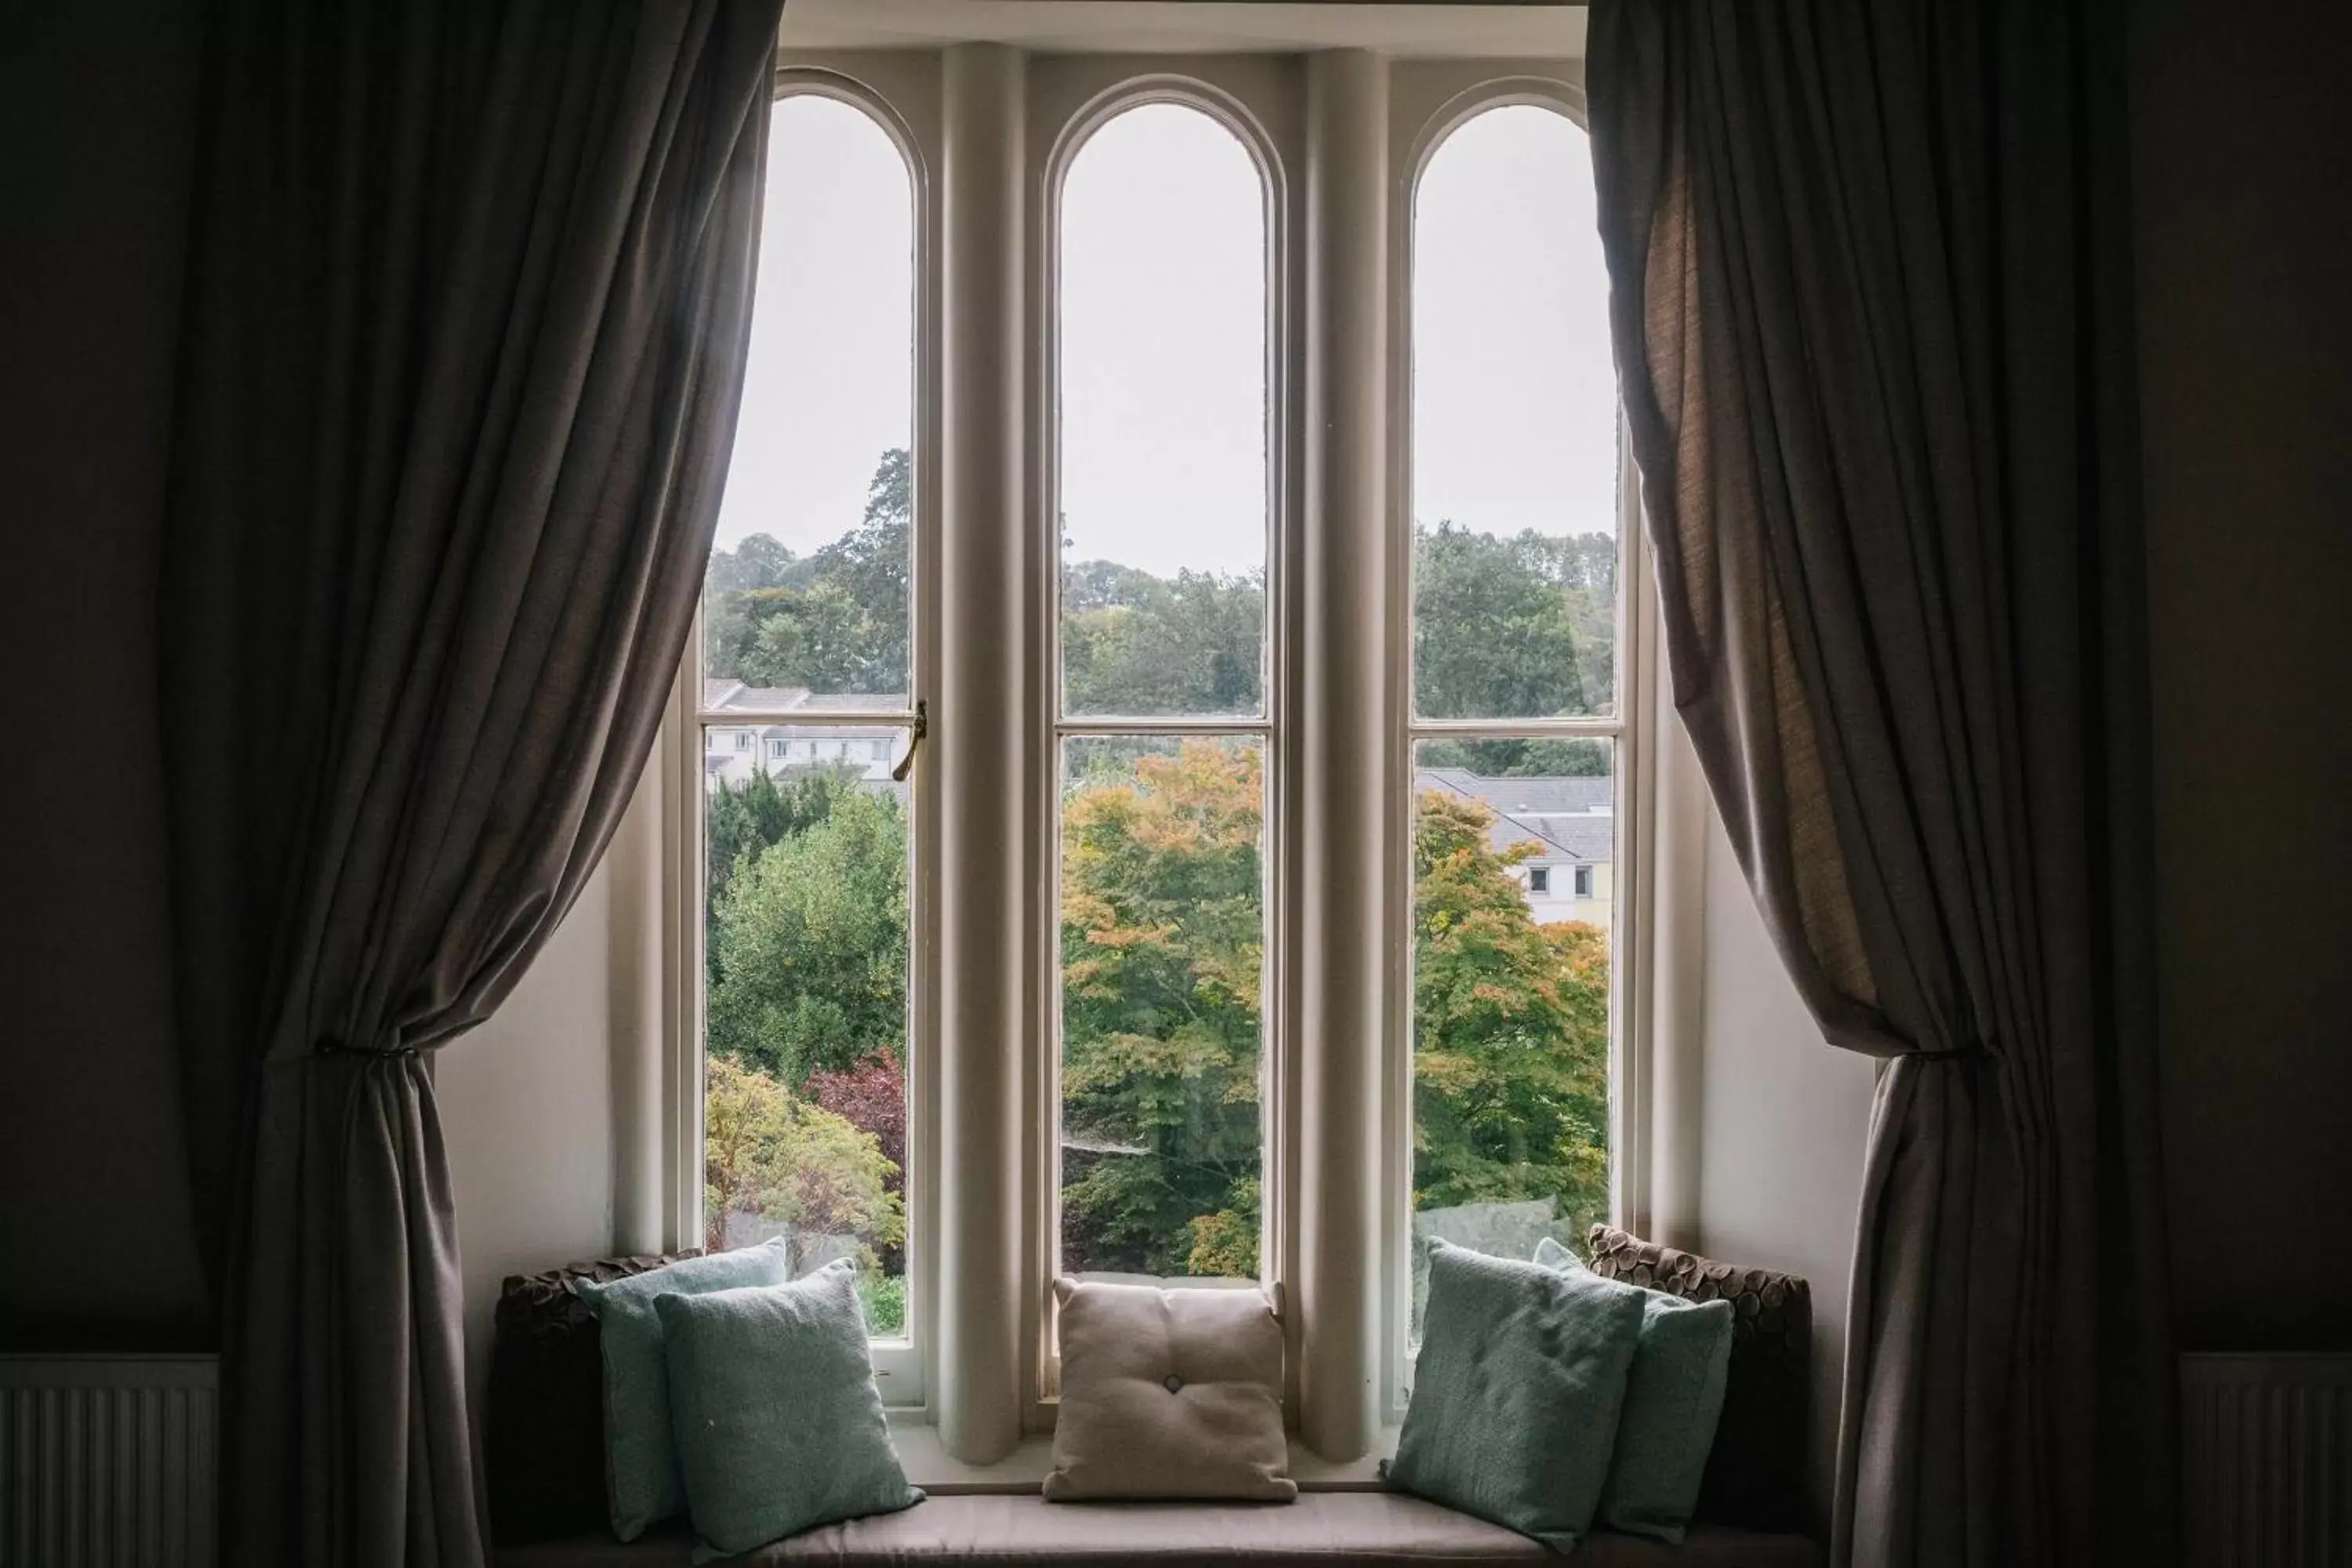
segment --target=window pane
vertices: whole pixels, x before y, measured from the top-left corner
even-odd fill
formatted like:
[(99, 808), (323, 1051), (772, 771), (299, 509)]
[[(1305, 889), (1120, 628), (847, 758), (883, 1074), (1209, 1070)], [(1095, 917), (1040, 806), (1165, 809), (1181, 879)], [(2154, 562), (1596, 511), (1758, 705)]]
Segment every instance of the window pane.
[(1441, 143), (1419, 183), (1414, 208), (1412, 349), (1415, 707), (1423, 718), (1498, 718), (1602, 714), (1613, 712), (1619, 466), (1616, 387), (1608, 332), (1606, 273), (1599, 247), (1589, 147), (1582, 129), (1549, 109), (1509, 105), (1476, 115)]
[(1074, 160), (1064, 184), (1059, 277), (1059, 360), (1063, 708), (1075, 715), (1255, 714), (1263, 710), (1267, 544), (1265, 237), (1263, 183), (1252, 157), (1232, 132), (1197, 110), (1160, 103), (1126, 110), (1096, 132)]
[(766, 691), (765, 706), (786, 706), (798, 692), (841, 699), (855, 708), (904, 708), (908, 689), (912, 494), (910, 448), (914, 316), (912, 184), (901, 153), (862, 109), (806, 93), (773, 105), (765, 199), (769, 220), (760, 258), (750, 353), (738, 430), (707, 581), (704, 638), (706, 687), (713, 700), (738, 686)]
[(1171, 739), (1072, 738), (1063, 747), (1060, 893), (1062, 1056), (1061, 1268), (1071, 1273), (1257, 1278), (1260, 1231), (1262, 978), (1265, 907), (1262, 847), (1264, 745), (1255, 738)]
[[(705, 731), (707, 923), (705, 1116), (707, 1247), (741, 1247), (780, 1235), (791, 1237), (795, 1273), (845, 1255), (858, 1259), (869, 1327), (878, 1338), (905, 1332), (910, 804), (908, 787), (894, 783), (875, 742), (898, 755), (908, 731), (812, 723)], [(747, 732), (784, 747), (738, 751), (731, 737)]]
[[(1528, 1258), (1547, 1235), (1583, 1252), (1586, 1227), (1608, 1215), (1608, 1114), (1614, 805), (1610, 743), (1582, 739), (1422, 742), (1415, 748), (1412, 937), (1414, 1125), (1412, 1230), (1497, 1255)], [(1426, 1275), (1414, 1247), (1411, 1330), (1417, 1340)]]

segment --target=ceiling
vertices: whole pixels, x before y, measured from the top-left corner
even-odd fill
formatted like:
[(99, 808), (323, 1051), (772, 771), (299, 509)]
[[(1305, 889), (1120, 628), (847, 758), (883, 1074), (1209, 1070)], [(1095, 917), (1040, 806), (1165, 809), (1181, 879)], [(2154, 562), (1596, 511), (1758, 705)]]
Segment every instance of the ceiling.
[(1227, 0), (788, 0), (781, 34), (786, 45), (805, 49), (929, 47), (964, 41), (998, 41), (1044, 52), (1060, 49), (1124, 52), (1279, 52), (1362, 47), (1399, 57), (1576, 58), (1583, 53), (1586, 13), (1582, 4), (1472, 4), (1231, 3)]

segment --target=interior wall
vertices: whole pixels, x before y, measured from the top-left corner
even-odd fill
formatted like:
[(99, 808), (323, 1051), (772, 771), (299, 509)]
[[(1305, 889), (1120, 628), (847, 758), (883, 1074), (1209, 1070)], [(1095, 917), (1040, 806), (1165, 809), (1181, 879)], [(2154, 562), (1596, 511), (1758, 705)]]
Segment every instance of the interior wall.
[(1876, 1071), (1874, 1059), (1827, 1045), (1795, 989), (1761, 921), (1720, 820), (1710, 808), (1705, 869), (1704, 1048), (1699, 1141), (1698, 1250), (1722, 1261), (1794, 1271), (1811, 1282), (1813, 1312), (1811, 1434), (1808, 1467), (1816, 1521), (1825, 1527), (1830, 1509), (1846, 1310), (1864, 1153)]
[[(2346, 92), (2352, 32), (2343, 7), (2273, 1), (2222, 8), (2185, 0), (2145, 0), (2133, 10), (2131, 69), (2134, 201), (2151, 634), (2163, 1099), (2179, 1326), (2184, 1349), (2352, 1349), (2352, 1002), (2345, 985), (2352, 933), (2352, 96)], [(2218, 1261), (2250, 1235), (2272, 1256), (2292, 1257), (2287, 1289), (2254, 1289)]]
[(173, 358), (194, 110), (194, 33), (189, 6), (148, 3), (10, 7), (0, 47), (0, 1348), (166, 1349), (206, 1348), (214, 1331), (190, 1215), (176, 1086), (154, 619)]
[(491, 1019), (443, 1048), (435, 1058), (436, 1084), (458, 1220), (470, 1392), (478, 1415), (486, 1380), (493, 1311), (504, 1278), (603, 1255), (612, 1249), (614, 1173), (610, 1051), (613, 998), (608, 977), (615, 916), (609, 868), (599, 869), (515, 991)]

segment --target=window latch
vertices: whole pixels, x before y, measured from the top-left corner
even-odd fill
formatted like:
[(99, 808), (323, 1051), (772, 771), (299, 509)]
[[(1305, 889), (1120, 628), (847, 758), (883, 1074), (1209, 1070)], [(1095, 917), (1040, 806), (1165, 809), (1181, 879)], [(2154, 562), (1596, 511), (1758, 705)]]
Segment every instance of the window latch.
[(928, 733), (928, 705), (926, 700), (918, 699), (909, 731), (909, 742), (904, 753), (892, 769), (891, 776), (894, 782), (904, 783), (911, 773), (919, 751)]

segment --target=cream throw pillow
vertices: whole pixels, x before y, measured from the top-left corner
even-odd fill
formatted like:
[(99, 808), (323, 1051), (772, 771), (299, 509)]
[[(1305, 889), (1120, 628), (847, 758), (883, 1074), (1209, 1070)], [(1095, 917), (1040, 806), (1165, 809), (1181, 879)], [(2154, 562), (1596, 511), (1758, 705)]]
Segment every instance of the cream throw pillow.
[(1042, 1484), (1047, 1501), (1165, 1499), (1289, 1501), (1297, 1487), (1289, 1477), (1280, 1396), (1283, 1365), (1283, 1332), (1265, 1298), (1255, 1289), (1176, 1289), (1085, 1282), (1064, 1278), (1056, 1282), (1062, 1365), (1061, 1397), (1054, 1440), (1053, 1467)]

